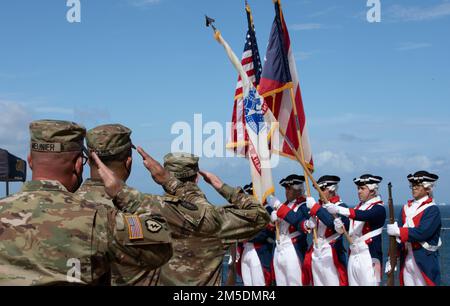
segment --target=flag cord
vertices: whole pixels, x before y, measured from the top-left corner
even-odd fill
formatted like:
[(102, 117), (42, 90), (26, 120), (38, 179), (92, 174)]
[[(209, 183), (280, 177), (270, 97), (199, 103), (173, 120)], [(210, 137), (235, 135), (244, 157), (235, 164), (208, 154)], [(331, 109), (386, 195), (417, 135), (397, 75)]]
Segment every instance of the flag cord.
[[(301, 158), (303, 161), (305, 160), (300, 129), (300, 125), (298, 117), (297, 109), (295, 103), (295, 99), (293, 91), (293, 90), (292, 86), (290, 89), (291, 101), (293, 108), (296, 125), (297, 134), (299, 145), (300, 150)], [(306, 169), (304, 169), (304, 173), (306, 189), (308, 198), (309, 197), (311, 197), (311, 191), (308, 177), (306, 173)], [(314, 244), (317, 245), (318, 238), (317, 237), (317, 230), (315, 226), (313, 229), (313, 236)]]

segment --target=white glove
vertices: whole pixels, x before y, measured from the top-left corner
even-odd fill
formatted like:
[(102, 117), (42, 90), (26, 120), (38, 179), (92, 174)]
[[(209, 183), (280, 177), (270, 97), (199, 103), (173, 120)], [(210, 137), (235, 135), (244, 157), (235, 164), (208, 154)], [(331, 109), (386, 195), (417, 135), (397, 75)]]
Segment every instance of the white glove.
[(310, 230), (311, 230), (316, 227), (316, 222), (315, 218), (308, 218), (310, 219), (306, 220), (304, 225)]
[(343, 207), (333, 204), (329, 203), (331, 204), (326, 204), (325, 207), (330, 214), (334, 215), (338, 214), (346, 217), (350, 216), (350, 210), (347, 208)]
[(275, 196), (271, 195), (269, 195), (266, 200), (267, 201), (267, 205), (271, 207), (276, 210), (281, 204), (281, 203)]
[(322, 206), (330, 213), (330, 214), (335, 215), (338, 213), (338, 206), (330, 203), (328, 203)]
[(270, 214), (271, 220), (272, 222), (276, 222), (278, 219), (277, 212), (275, 209), (273, 212), (272, 210), (271, 216)]
[(306, 201), (306, 205), (308, 209), (310, 209), (316, 204), (316, 200), (312, 197), (307, 197)]
[[(390, 260), (389, 256), (385, 266), (385, 274), (389, 274), (390, 273), (392, 269), (390, 261)], [(394, 271), (394, 272), (397, 271), (397, 266), (396, 264)]]
[(334, 227), (336, 232), (340, 234), (343, 234), (344, 232), (344, 224), (341, 219), (342, 218), (335, 218), (333, 222), (334, 222)]
[(398, 226), (397, 222), (392, 223), (394, 224), (388, 224), (387, 227), (387, 231), (388, 235), (393, 236), (399, 237), (400, 235), (400, 230)]

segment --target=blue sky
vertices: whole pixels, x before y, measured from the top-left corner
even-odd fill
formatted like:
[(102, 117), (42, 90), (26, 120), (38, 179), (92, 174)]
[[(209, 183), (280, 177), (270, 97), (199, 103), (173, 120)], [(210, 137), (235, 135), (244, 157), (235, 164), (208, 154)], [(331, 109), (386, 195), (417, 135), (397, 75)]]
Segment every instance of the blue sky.
[[(133, 140), (160, 160), (168, 152), (176, 135), (171, 134), (171, 125), (180, 120), (193, 124), (194, 113), (202, 114), (203, 123), (214, 121), (224, 124), (231, 119), (232, 101), (237, 74), (229, 63), (221, 46), (214, 41), (211, 30), (204, 26), (204, 13), (216, 19), (216, 24), (239, 57), (242, 52), (246, 27), (246, 19), (242, 0), (158, 0), (81, 0), (81, 23), (68, 23), (66, 19), (66, 1), (38, 1), (11, 0), (0, 2), (0, 105), (2, 117), (0, 124), (0, 146), (19, 156), (26, 157), (29, 120), (49, 118), (77, 121), (89, 128), (106, 123), (121, 123), (133, 129)], [(405, 175), (423, 169), (437, 173), (440, 178), (435, 194), (438, 203), (448, 202), (450, 178), (450, 44), (448, 38), (450, 23), (450, 1), (381, 0), (381, 23), (369, 23), (366, 19), (366, 0), (331, 1), (283, 0), (282, 4), (296, 58), (316, 169), (315, 175), (336, 174), (342, 177), (340, 192), (346, 202), (353, 206), (357, 200), (352, 178), (368, 172), (385, 177), (380, 190), (386, 196), (387, 183), (392, 180), (396, 201), (403, 202), (410, 197)], [(231, 185), (244, 185), (250, 180), (248, 162), (241, 158), (202, 158), (200, 166), (216, 173)], [(264, 55), (274, 13), (272, 0), (250, 0), (261, 54)], [(142, 167), (137, 155), (130, 184), (148, 192), (160, 193), (161, 189), (153, 183)], [(301, 171), (297, 163), (284, 159), (272, 173), (276, 182), (289, 174)], [(220, 205), (224, 202), (214, 191), (203, 184), (210, 200)], [(282, 198), (282, 190), (277, 185), (277, 194)], [(21, 184), (13, 184), (12, 189), (17, 190)], [(0, 196), (5, 194), (2, 186)]]

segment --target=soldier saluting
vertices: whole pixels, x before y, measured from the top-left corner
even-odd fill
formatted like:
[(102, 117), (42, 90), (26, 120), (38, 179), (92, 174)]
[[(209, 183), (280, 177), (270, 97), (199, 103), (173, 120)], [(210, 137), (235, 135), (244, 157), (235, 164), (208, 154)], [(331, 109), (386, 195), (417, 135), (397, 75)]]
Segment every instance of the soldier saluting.
[[(170, 183), (163, 185), (167, 193), (165, 196), (161, 196), (141, 193), (137, 190), (127, 186), (118, 196), (131, 205), (121, 206), (121, 210), (138, 215), (150, 214), (156, 218), (163, 217), (167, 222), (173, 238), (179, 235), (190, 235), (199, 236), (217, 233), (220, 228), (220, 223), (216, 221), (216, 211), (209, 206), (196, 206), (188, 201), (194, 196), (188, 193), (183, 183), (172, 176)], [(86, 141), (88, 149), (95, 152), (110, 170), (124, 182), (128, 179), (131, 172), (132, 160), (132, 151), (133, 145), (130, 137), (132, 132), (129, 128), (119, 124), (107, 124), (93, 128), (87, 132)], [(159, 277), (160, 269), (151, 269), (128, 264), (129, 262), (140, 261), (140, 258), (125, 257), (121, 260), (112, 263), (112, 285), (155, 285)], [(114, 206), (112, 199), (108, 196), (95, 164), (91, 159), (91, 178), (84, 183), (77, 192), (80, 197), (110, 207)], [(150, 231), (159, 231), (159, 224), (154, 222), (146, 224)], [(151, 158), (139, 147), (138, 152), (145, 158)]]
[[(388, 234), (396, 237), (400, 247), (400, 284), (407, 286), (435, 286), (440, 284), (440, 279), (439, 256), (438, 250), (442, 243), (440, 238), (441, 226), (441, 217), (439, 208), (435, 203), (433, 199), (433, 190), (435, 183), (438, 179), (438, 175), (423, 171), (419, 171), (413, 174), (409, 174), (407, 178), (411, 186), (413, 199), (403, 206), (398, 219), (400, 223), (388, 224), (387, 229)], [(390, 272), (390, 265), (387, 263), (387, 272)]]
[[(224, 183), (220, 178), (213, 174), (199, 169), (197, 156), (185, 153), (169, 153), (164, 158), (164, 167), (173, 175), (186, 184), (186, 191), (191, 197), (190, 202), (196, 206), (207, 206), (216, 211), (216, 214), (208, 214), (203, 218), (216, 218), (220, 225), (220, 230), (216, 233), (200, 237), (185, 234), (173, 237), (174, 255), (161, 269), (160, 285), (187, 285), (191, 286), (220, 285), (222, 273), (222, 265), (225, 252), (225, 246), (237, 242), (251, 239), (267, 225), (270, 218), (263, 206), (252, 196), (247, 194), (240, 187), (234, 188)], [(197, 185), (200, 175), (209, 184), (230, 204), (223, 206), (215, 206), (210, 203)]]
[[(78, 188), (81, 182), (83, 167), (83, 142), (86, 132), (84, 128), (72, 122), (51, 120), (40, 120), (30, 123), (31, 149), (28, 161), (33, 172), (31, 181), (25, 183), (20, 192), (0, 201), (0, 285), (49, 285), (74, 283), (81, 284), (109, 284), (110, 260), (125, 257), (140, 257), (142, 260), (129, 263), (133, 265), (151, 267), (161, 265), (169, 259), (172, 254), (169, 233), (164, 219), (154, 220), (153, 216), (138, 216), (122, 213), (114, 208), (106, 208), (84, 200), (72, 193)], [(106, 184), (109, 196), (113, 198), (123, 189), (121, 181), (111, 173), (105, 176), (104, 165), (97, 159), (97, 166), (101, 172)], [(145, 224), (149, 222), (157, 222), (162, 226), (157, 233), (146, 230)], [(169, 179), (155, 170), (155, 180), (162, 183)], [(121, 200), (117, 198), (117, 204), (126, 205)]]

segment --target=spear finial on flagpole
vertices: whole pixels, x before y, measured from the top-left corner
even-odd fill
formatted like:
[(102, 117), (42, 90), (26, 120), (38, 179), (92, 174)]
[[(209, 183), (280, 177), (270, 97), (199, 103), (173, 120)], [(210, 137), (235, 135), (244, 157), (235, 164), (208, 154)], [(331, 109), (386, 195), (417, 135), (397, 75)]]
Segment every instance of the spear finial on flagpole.
[(209, 17), (206, 14), (205, 16), (206, 22), (206, 26), (209, 27), (211, 26), (214, 32), (218, 31), (217, 30), (215, 26), (214, 25), (215, 20), (214, 19)]
[(206, 22), (206, 26), (212, 28), (214, 32), (214, 36), (216, 40), (218, 40), (220, 35), (220, 31), (218, 31), (214, 24), (215, 20), (216, 19), (211, 18), (206, 15), (205, 16)]

